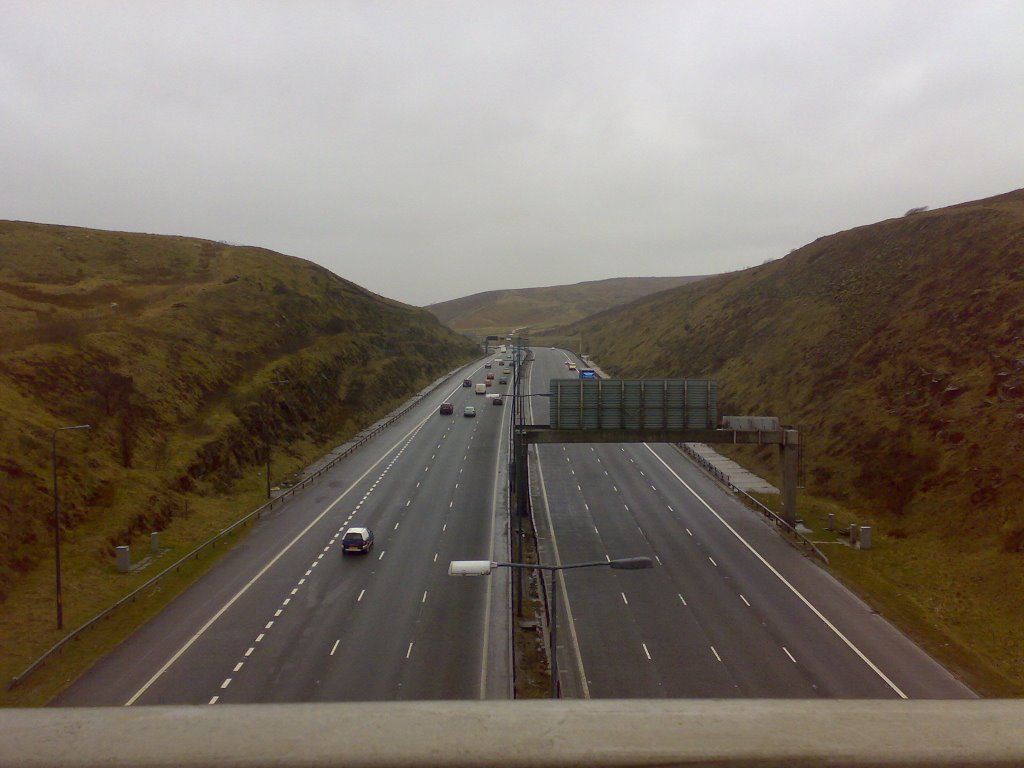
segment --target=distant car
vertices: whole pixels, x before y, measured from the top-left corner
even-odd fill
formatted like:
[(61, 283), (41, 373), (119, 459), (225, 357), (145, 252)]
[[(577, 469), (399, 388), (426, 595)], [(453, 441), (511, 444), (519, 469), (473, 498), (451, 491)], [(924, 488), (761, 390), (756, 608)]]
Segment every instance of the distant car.
[(505, 367), (502, 372), (507, 375), (510, 375), (512, 372), (510, 367)]
[(492, 398), (492, 405), (502, 405), (503, 401), (503, 400), (500, 394), (498, 394)]
[(464, 379), (463, 383), (462, 384), (463, 387), (472, 387), (473, 383), (471, 379)]
[(502, 376), (498, 381), (499, 385), (507, 385), (508, 382), (506, 377)]
[(475, 406), (465, 406), (463, 412), (464, 417), (475, 417), (476, 415)]
[(579, 371), (579, 379), (598, 379), (596, 372), (592, 369), (583, 369)]
[(577, 370), (577, 367), (575, 363), (571, 363), (571, 361), (568, 366), (569, 370)]
[(489, 362), (484, 364), (486, 369), (490, 369), (492, 367), (492, 363)]
[(351, 527), (345, 533), (342, 540), (342, 553), (345, 554), (352, 552), (368, 552), (372, 547), (374, 539), (373, 533), (371, 529), (363, 527)]
[(440, 405), (439, 413), (442, 415), (452, 415), (454, 411), (453, 404), (449, 402), (445, 402)]
[(494, 382), (493, 378), (490, 378), (485, 380), (485, 387), (489, 387), (493, 386)]
[(494, 373), (487, 373), (485, 377), (486, 380), (492, 380), (496, 377)]

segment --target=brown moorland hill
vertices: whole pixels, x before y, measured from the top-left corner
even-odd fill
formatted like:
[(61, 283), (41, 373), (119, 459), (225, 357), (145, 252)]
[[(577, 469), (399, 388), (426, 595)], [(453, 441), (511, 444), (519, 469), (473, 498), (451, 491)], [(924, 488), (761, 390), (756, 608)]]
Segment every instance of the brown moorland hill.
[(109, 571), (115, 546), (135, 542), (186, 514), (203, 515), (204, 500), (231, 497), (236, 483), (262, 465), (264, 430), (275, 447), (276, 480), (336, 446), (439, 375), (475, 355), (475, 347), (424, 311), (377, 296), (307, 261), (257, 248), (231, 246), (203, 240), (0, 221), (0, 488), (0, 604), (17, 581), (45, 562), (52, 568), (51, 436), (56, 427), (89, 422), (92, 430), (58, 435), (62, 510), (70, 546), (65, 557), (82, 559), (84, 570)]
[[(619, 375), (713, 377), (720, 381), (721, 413), (776, 415), (802, 429), (807, 492), (834, 500), (851, 517), (876, 524), (880, 545), (869, 561), (876, 585), (910, 603), (923, 622), (941, 628), (947, 641), (1002, 671), (1017, 693), (1024, 691), (1024, 624), (1019, 595), (1024, 594), (1024, 309), (1024, 189), (934, 211), (919, 212), (821, 238), (779, 260), (744, 271), (717, 276), (596, 315), (561, 331), (582, 335), (604, 369)], [(770, 469), (773, 455), (764, 452), (748, 459)]]
[(641, 277), (617, 278), (566, 285), (536, 288), (495, 290), (430, 305), (426, 308), (447, 326), (460, 332), (489, 333), (504, 333), (515, 328), (530, 328), (531, 332), (538, 332), (550, 327), (574, 322), (594, 313), (626, 303), (648, 295), (703, 279), (700, 275), (685, 277)]

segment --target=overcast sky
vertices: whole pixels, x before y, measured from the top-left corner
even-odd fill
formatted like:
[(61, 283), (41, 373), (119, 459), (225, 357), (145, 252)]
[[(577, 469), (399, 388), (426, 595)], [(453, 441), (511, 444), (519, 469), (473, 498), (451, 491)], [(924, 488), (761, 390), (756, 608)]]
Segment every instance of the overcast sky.
[(197, 237), (265, 247), (309, 259), (380, 294), (419, 306), (491, 289), (563, 284), (619, 276), (710, 274), (758, 265), (829, 233), (903, 214), (909, 207), (949, 205), (1024, 187), (1024, 1), (906, 2), (596, 2), (300, 2), (60, 2), (0, 0), (0, 218)]

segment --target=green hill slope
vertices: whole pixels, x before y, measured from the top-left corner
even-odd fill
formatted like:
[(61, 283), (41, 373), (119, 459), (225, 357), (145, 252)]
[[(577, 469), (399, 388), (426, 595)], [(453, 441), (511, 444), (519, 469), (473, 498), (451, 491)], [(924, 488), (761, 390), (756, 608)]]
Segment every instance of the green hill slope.
[(264, 431), (273, 445), (277, 480), (343, 441), (437, 377), (475, 354), (474, 345), (442, 326), (430, 313), (379, 297), (311, 263), (257, 248), (233, 247), (197, 239), (143, 235), (0, 221), (0, 547), (0, 599), (44, 561), (52, 568), (51, 434), (55, 427), (89, 422), (93, 430), (58, 434), (62, 509), (67, 527), (69, 568), (104, 573), (110, 569), (114, 546), (140, 542), (150, 530), (164, 530), (186, 516), (197, 517), (240, 492), (259, 493)]
[(431, 305), (426, 308), (449, 327), (461, 332), (490, 333), (504, 333), (511, 329), (528, 327), (535, 332), (553, 326), (574, 322), (601, 310), (617, 306), (654, 293), (703, 279), (698, 277), (649, 277), (617, 278), (550, 287), (490, 291)]
[[(841, 503), (845, 517), (875, 524), (880, 545), (860, 560), (865, 583), (926, 625), (940, 629), (946, 644), (957, 647), (977, 665), (989, 665), (1012, 684), (1005, 691), (1024, 692), (1024, 621), (1015, 595), (1024, 593), (1024, 272), (1024, 190), (1002, 196), (882, 222), (822, 238), (777, 261), (740, 272), (710, 278), (584, 320), (564, 332), (582, 335), (604, 369), (633, 377), (707, 376), (720, 380), (721, 413), (776, 415), (802, 428), (807, 491)], [(767, 452), (747, 459), (770, 467), (772, 458)]]

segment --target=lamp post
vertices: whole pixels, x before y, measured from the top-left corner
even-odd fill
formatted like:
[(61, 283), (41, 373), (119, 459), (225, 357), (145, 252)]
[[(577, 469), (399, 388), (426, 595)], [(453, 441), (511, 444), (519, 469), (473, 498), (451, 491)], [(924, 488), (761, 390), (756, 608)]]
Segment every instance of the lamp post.
[[(264, 411), (263, 428), (264, 445), (266, 464), (266, 497), (269, 501), (271, 497), (271, 455), (268, 424), (270, 413), (270, 403), (268, 397)], [(291, 382), (288, 380), (275, 380), (270, 382), (271, 385), (286, 384)]]
[(599, 561), (558, 565), (549, 565), (494, 562), (486, 560), (451, 561), (447, 572), (452, 576), (480, 576), (489, 575), (494, 568), (503, 567), (517, 569), (530, 569), (552, 572), (552, 581), (551, 612), (549, 627), (549, 638), (551, 669), (551, 698), (558, 698), (559, 687), (557, 653), (557, 607), (558, 572), (563, 570), (596, 567), (608, 567), (613, 569), (634, 570), (653, 568), (653, 560), (648, 557), (630, 557), (604, 561)]
[(55, 428), (52, 432), (52, 459), (53, 481), (53, 509), (55, 554), (56, 604), (57, 630), (63, 629), (63, 615), (60, 544), (60, 510), (57, 465), (57, 452), (56, 445), (57, 433), (63, 431), (85, 429), (91, 429), (91, 425), (86, 424)]

